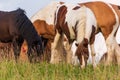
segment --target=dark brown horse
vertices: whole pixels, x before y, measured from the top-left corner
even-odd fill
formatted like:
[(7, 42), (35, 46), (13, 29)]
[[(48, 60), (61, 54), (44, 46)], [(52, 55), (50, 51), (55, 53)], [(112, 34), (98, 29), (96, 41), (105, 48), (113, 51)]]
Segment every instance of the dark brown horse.
[(32, 54), (31, 56), (32, 51), (36, 51), (39, 56), (43, 51), (42, 43), (41, 38), (38, 34), (33, 25), (26, 15), (25, 16), (25, 11), (19, 8), (20, 9), (18, 9), (14, 11), (8, 12), (0, 11), (0, 41), (4, 43), (7, 43), (12, 42), (13, 46), (14, 54), (16, 60), (17, 60), (20, 54), (20, 52), (21, 46), (25, 38), (26, 42), (27, 40), (28, 48), (28, 52), (27, 52), (29, 60), (31, 61), (31, 58)]

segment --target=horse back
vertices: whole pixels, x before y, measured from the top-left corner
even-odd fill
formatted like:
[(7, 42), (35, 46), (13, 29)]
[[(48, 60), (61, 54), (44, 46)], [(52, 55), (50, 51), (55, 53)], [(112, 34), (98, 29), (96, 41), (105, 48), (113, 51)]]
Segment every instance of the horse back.
[(115, 20), (116, 22), (114, 11), (113, 13), (112, 9), (108, 6), (109, 5), (103, 2), (95, 1), (97, 2), (90, 2), (81, 4), (79, 5), (84, 5), (91, 9), (96, 17), (98, 25), (101, 26), (106, 26), (106, 24), (110, 25), (114, 25), (116, 23)]
[(0, 40), (4, 42), (5, 40), (5, 42), (10, 41), (14, 38), (12, 37), (19, 34), (17, 29), (16, 26), (17, 18), (16, 17), (18, 14), (18, 10), (9, 12), (1, 11), (0, 12)]

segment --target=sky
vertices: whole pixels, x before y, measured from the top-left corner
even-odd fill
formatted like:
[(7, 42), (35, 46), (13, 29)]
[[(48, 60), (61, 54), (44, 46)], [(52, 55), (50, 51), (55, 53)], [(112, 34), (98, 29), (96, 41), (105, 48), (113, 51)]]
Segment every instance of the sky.
[[(48, 4), (52, 1), (61, 1), (73, 3), (83, 2), (92, 1), (96, 1), (94, 0), (0, 0), (0, 10), (7, 11), (16, 10), (14, 9), (20, 8), (24, 9), (26, 12), (28, 17), (30, 17), (42, 8)], [(103, 1), (111, 3), (120, 5), (120, 0), (101, 0), (99, 1)]]
[[(16, 8), (21, 8), (25, 10), (27, 15), (29, 18), (33, 16), (31, 15), (33, 15), (42, 8), (43, 8), (52, 1), (60, 1), (72, 3), (76, 3), (80, 2), (78, 3), (83, 2), (94, 1), (96, 0), (0, 0), (0, 10), (3, 11), (10, 11), (18, 9)], [(97, 37), (95, 41), (95, 43), (98, 43), (94, 45), (96, 46), (94, 47), (98, 47), (94, 50), (98, 51), (96, 52), (99, 53), (98, 56), (102, 53), (106, 52), (106, 45), (105, 47), (103, 36), (101, 36), (100, 32), (97, 36), (96, 34)], [(118, 5), (120, 5), (120, 0), (101, 0), (99, 1), (103, 1)], [(117, 34), (117, 37), (116, 38), (118, 43), (120, 43), (120, 35), (119, 37), (120, 33), (120, 27), (119, 30)]]

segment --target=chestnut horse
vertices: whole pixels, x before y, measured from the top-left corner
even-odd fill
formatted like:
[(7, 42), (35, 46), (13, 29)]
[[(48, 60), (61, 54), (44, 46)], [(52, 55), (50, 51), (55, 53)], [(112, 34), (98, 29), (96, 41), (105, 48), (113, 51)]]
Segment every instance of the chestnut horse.
[(37, 32), (34, 27), (30, 20), (28, 18), (25, 14), (25, 11), (19, 8), (20, 9), (18, 9), (14, 11), (8, 12), (0, 11), (0, 41), (4, 43), (7, 43), (12, 42), (13, 48), (15, 59), (17, 62), (18, 56), (19, 58), (21, 46), (24, 40), (26, 40), (28, 45), (28, 57), (31, 62), (31, 59), (32, 51), (36, 51), (39, 56), (43, 51), (42, 43), (41, 38), (37, 33)]
[(59, 7), (56, 13), (56, 18), (55, 25), (57, 32), (53, 43), (54, 48), (52, 49), (53, 53), (57, 53), (56, 51), (60, 52), (59, 51), (58, 46), (59, 48), (62, 42), (63, 33), (66, 35), (69, 41), (70, 44), (70, 46), (74, 39), (77, 41), (77, 44), (76, 44), (78, 47), (76, 51), (76, 55), (77, 55), (80, 62), (82, 68), (84, 68), (87, 63), (88, 55), (89, 57), (88, 50), (88, 44), (90, 44), (92, 54), (93, 60), (92, 58), (93, 63), (93, 67), (97, 67), (96, 66), (94, 58), (95, 57), (94, 44), (95, 34), (101, 31), (106, 41), (107, 48), (108, 54), (106, 62), (107, 65), (110, 64), (112, 58), (112, 54), (113, 54), (115, 50), (118, 63), (119, 65), (119, 62), (118, 45), (115, 39), (116, 33), (117, 30), (119, 25), (119, 21), (118, 10), (114, 9), (111, 5), (103, 2), (87, 2), (89, 3), (84, 3), (74, 6), (76, 5), (67, 5), (63, 4), (63, 5)]

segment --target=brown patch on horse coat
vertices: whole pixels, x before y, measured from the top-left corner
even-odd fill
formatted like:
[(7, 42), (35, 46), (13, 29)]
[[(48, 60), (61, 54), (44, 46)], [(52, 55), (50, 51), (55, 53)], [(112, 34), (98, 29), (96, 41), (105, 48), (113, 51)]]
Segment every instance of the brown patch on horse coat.
[(56, 19), (57, 17), (56, 21), (57, 19), (56, 23), (57, 21), (56, 26), (56, 27), (59, 33), (62, 34), (62, 32), (64, 32), (69, 41), (70, 42), (71, 42), (70, 37), (70, 32), (69, 31), (67, 22), (65, 22), (65, 16), (67, 12), (67, 7), (64, 5), (60, 7), (58, 11), (57, 15)]
[(90, 39), (90, 44), (93, 44), (95, 39), (95, 35), (96, 33), (95, 32), (96, 30), (93, 24), (92, 26), (92, 31)]
[(55, 33), (54, 25), (50, 24), (52, 25), (47, 24), (46, 21), (42, 20), (37, 20), (33, 22), (33, 24), (39, 35), (43, 36), (45, 38), (50, 39), (54, 39)]
[(105, 38), (106, 39), (110, 33), (111, 33), (113, 29), (113, 25), (117, 24), (116, 23), (116, 20), (115, 15), (111, 8), (106, 4), (103, 2), (95, 1), (97, 2), (89, 2), (80, 4), (80, 5), (84, 5), (92, 10), (97, 20), (97, 23), (99, 27), (100, 27), (103, 34)]
[(76, 10), (80, 8), (80, 6), (77, 6), (72, 9), (75, 10)]

